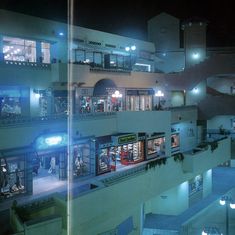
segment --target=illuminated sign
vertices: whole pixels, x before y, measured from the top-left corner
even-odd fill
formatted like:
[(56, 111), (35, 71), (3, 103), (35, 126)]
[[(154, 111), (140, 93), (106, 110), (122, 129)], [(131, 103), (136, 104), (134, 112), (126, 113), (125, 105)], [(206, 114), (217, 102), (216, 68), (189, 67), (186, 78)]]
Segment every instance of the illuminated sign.
[(132, 142), (136, 142), (137, 141), (137, 137), (136, 134), (132, 134), (130, 135), (122, 136), (118, 138), (118, 144), (123, 144)]
[(61, 143), (62, 139), (62, 137), (60, 136), (51, 136), (53, 137), (49, 137), (45, 138), (45, 142), (48, 146), (57, 145)]
[(58, 133), (60, 134), (52, 135), (45, 135), (41, 136), (36, 139), (36, 149), (40, 150), (44, 150), (49, 149), (55, 147), (62, 147), (67, 145), (68, 139), (67, 134), (63, 133)]

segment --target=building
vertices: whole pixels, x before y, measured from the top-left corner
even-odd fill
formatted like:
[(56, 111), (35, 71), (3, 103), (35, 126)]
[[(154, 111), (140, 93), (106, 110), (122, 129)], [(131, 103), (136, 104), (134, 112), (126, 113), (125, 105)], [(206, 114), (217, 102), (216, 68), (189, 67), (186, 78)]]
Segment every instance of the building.
[[(16, 208), (12, 211), (11, 223), (16, 232), (27, 231), (27, 234), (39, 234), (56, 230), (57, 234), (103, 234), (117, 230), (119, 234), (141, 234), (144, 218), (147, 213), (165, 213), (175, 215), (185, 210), (197, 201), (211, 193), (211, 169), (219, 164), (223, 164), (231, 160), (231, 137), (234, 132), (234, 75), (235, 71), (234, 48), (206, 48), (205, 21), (191, 20), (182, 23), (184, 34), (184, 48), (180, 47), (179, 33), (180, 22), (176, 18), (164, 13), (149, 21), (149, 39), (153, 42), (147, 42), (121, 36), (75, 26), (71, 28), (74, 37), (71, 42), (67, 42), (68, 28), (65, 24), (0, 9), (0, 48), (1, 54), (0, 72), (0, 113), (1, 203), (35, 193), (35, 180), (53, 175), (53, 180), (60, 182), (68, 179), (80, 182), (80, 186), (68, 193), (70, 201), (60, 195), (23, 207), (27, 216)], [(171, 195), (176, 195), (177, 206), (170, 207)], [(67, 218), (66, 213), (68, 208), (71, 215)], [(49, 187), (50, 182), (40, 188)], [(22, 216), (21, 221), (14, 215)], [(209, 136), (217, 137), (212, 141)]]

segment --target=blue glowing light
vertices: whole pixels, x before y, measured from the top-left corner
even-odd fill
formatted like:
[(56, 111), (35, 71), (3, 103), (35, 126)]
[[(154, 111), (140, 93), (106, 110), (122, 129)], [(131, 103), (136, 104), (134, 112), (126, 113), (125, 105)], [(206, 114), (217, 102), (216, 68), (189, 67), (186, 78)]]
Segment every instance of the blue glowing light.
[(61, 147), (66, 146), (68, 141), (67, 134), (65, 133), (58, 133), (55, 135), (43, 135), (37, 138), (35, 142), (36, 146), (35, 144), (36, 149), (41, 150), (49, 149), (52, 148), (57, 147)]
[(62, 138), (61, 136), (51, 136), (53, 137), (49, 137), (45, 138), (45, 143), (49, 146), (54, 145), (58, 145), (60, 142), (61, 144)]
[(63, 32), (59, 32), (59, 36), (64, 36), (64, 33)]

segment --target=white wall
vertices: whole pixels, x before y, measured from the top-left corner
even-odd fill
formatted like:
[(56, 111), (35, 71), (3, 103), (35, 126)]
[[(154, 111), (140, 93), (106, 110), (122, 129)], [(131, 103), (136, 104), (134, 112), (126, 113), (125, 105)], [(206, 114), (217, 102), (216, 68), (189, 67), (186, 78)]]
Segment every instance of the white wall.
[(231, 116), (225, 115), (224, 116), (220, 115), (222, 116), (217, 116), (207, 121), (207, 128), (210, 129), (219, 129), (219, 126), (222, 125), (223, 125), (223, 128), (230, 130), (232, 130), (232, 123), (231, 119), (235, 118), (233, 117), (235, 116)]
[(151, 213), (167, 215), (177, 215), (181, 213), (188, 208), (188, 182), (184, 182), (179, 185), (170, 189), (170, 190), (161, 193), (161, 194), (154, 198), (150, 200), (151, 208)]
[(210, 169), (206, 171), (203, 174), (203, 198), (207, 197), (210, 193), (211, 195), (212, 189), (212, 170)]

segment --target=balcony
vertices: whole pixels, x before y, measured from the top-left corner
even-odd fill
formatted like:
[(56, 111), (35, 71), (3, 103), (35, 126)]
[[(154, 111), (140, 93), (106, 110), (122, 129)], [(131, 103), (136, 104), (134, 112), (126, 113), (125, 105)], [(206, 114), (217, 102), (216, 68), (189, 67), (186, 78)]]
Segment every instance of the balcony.
[(195, 174), (199, 173), (198, 174), (225, 162), (229, 160), (231, 157), (231, 139), (229, 138), (225, 138), (219, 141), (208, 142), (207, 146), (203, 149), (197, 148), (189, 152), (184, 153), (184, 160), (182, 166), (183, 172), (188, 172)]

